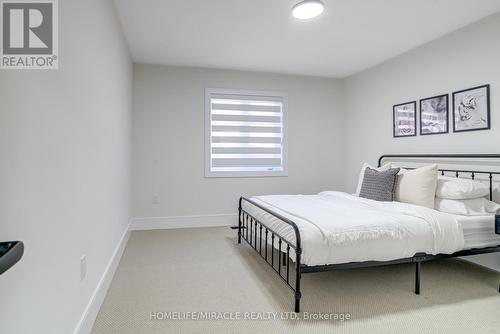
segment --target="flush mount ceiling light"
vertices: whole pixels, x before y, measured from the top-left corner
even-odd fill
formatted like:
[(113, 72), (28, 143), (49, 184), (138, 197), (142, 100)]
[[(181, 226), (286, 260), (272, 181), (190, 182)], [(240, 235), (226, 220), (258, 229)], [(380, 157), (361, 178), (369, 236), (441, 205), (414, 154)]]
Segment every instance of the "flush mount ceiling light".
[(292, 9), (292, 16), (298, 19), (305, 20), (313, 18), (319, 16), (323, 12), (324, 8), (324, 4), (319, 0), (306, 0), (296, 4)]

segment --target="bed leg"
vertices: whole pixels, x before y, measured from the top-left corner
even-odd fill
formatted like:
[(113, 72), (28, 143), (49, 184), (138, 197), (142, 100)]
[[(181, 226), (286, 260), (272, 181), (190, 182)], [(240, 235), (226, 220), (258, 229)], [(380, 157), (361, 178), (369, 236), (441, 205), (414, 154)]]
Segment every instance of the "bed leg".
[(415, 294), (420, 294), (420, 286), (421, 268), (421, 262), (416, 262), (415, 280)]
[(241, 240), (242, 220), (242, 209), (241, 205), (242, 199), (240, 196), (239, 202), (238, 219), (238, 244), (241, 244)]
[(295, 298), (295, 307), (294, 312), (296, 313), (300, 313), (300, 293), (298, 297), (297, 295)]
[(296, 270), (295, 291), (295, 306), (294, 311), (299, 314), (300, 310), (301, 288), (300, 286), (301, 276), (301, 255), (302, 251), (300, 247), (297, 247), (296, 252)]

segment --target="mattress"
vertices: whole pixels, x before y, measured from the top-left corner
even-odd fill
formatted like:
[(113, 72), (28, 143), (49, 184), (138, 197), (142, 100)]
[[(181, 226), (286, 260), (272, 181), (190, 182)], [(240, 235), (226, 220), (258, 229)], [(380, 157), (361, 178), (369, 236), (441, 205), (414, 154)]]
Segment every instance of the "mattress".
[[(370, 261), (387, 261), (409, 257), (421, 252), (429, 254), (450, 254), (465, 248), (465, 242), (462, 226), (454, 216), (411, 204), (395, 202), (379, 202), (357, 197), (346, 193), (328, 191), (313, 195), (276, 195), (251, 197), (253, 201), (295, 222), (299, 228), (302, 244), (302, 263), (309, 266), (318, 265)], [(248, 202), (243, 201), (242, 205), (244, 210), (287, 240), (295, 244), (295, 234), (292, 227)], [(467, 221), (463, 225), (474, 226)], [(295, 255), (291, 252), (292, 260)]]
[(464, 249), (480, 248), (496, 246), (500, 245), (500, 235), (495, 234), (495, 215), (477, 216), (470, 216), (452, 215), (461, 225), (464, 236), (465, 246), (464, 244)]

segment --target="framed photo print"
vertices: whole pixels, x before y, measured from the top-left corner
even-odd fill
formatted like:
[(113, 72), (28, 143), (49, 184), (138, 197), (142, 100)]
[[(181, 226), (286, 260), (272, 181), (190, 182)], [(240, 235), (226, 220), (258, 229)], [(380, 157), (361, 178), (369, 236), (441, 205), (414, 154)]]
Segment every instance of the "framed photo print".
[(446, 94), (420, 100), (420, 134), (422, 135), (441, 134), (449, 132), (449, 127), (448, 125), (449, 121), (448, 94)]
[(416, 101), (415, 101), (405, 103), (396, 105), (393, 106), (393, 137), (403, 137), (416, 136)]
[(453, 131), (456, 132), (470, 131), (490, 129), (490, 108), (489, 85), (485, 85), (456, 92), (453, 93)]

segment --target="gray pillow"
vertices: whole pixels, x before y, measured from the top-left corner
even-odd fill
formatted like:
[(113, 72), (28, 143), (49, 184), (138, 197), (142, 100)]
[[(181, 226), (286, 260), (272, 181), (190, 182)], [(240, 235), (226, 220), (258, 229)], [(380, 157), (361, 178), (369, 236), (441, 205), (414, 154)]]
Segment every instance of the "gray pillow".
[(398, 168), (393, 168), (386, 171), (379, 171), (370, 168), (366, 168), (364, 177), (359, 197), (361, 197), (378, 201), (393, 201), (395, 192), (396, 185), (397, 175), (400, 169)]

